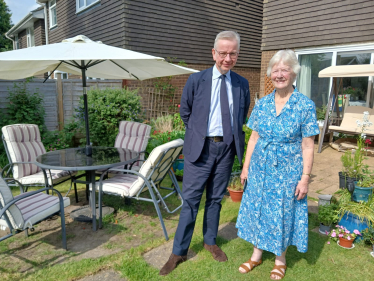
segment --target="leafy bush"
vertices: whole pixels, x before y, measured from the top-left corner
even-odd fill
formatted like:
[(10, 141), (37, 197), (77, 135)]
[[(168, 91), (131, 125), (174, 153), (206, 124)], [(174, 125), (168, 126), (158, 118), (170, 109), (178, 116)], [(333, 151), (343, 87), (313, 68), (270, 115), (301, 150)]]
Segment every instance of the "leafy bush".
[(148, 143), (148, 145), (146, 150), (149, 154), (156, 147), (165, 143), (178, 139), (184, 139), (185, 133), (185, 131), (178, 131), (166, 132), (154, 131)]
[[(247, 145), (251, 135), (252, 131), (252, 130), (245, 125), (243, 125), (243, 131), (244, 131), (246, 135), (245, 134), (244, 152), (242, 161), (244, 162), (247, 148)], [(234, 162), (232, 170), (232, 172), (237, 172), (241, 171), (241, 166), (240, 164), (237, 156), (235, 156)]]
[(185, 125), (182, 119), (181, 118), (179, 113), (175, 113), (173, 117), (173, 129), (176, 130), (181, 131), (185, 131)]
[(317, 120), (325, 120), (325, 115), (327, 110), (327, 106), (325, 105), (324, 105), (323, 106), (316, 109), (316, 114)]
[[(102, 89), (95, 88), (88, 91), (87, 95), (89, 120), (90, 140), (94, 145), (107, 146), (113, 146), (117, 135), (120, 121), (126, 120), (131, 121), (142, 122), (143, 118), (140, 101), (141, 97), (137, 95), (137, 90), (130, 90), (125, 88), (119, 89), (110, 89), (112, 88)], [(81, 97), (80, 104), (76, 112), (76, 116), (79, 121), (79, 125), (85, 135), (83, 97)]]
[(363, 152), (364, 150), (364, 142), (362, 138), (358, 137), (357, 143), (358, 147), (358, 149), (350, 151), (350, 150), (345, 151), (345, 153), (341, 156), (341, 160), (343, 165), (343, 171), (344, 175), (351, 177), (357, 177), (361, 175), (366, 168), (366, 167), (363, 162), (364, 158)]
[(366, 229), (362, 231), (362, 236), (365, 243), (370, 245), (374, 245), (374, 228), (366, 228)]
[(64, 126), (63, 130), (61, 131), (55, 130), (57, 131), (46, 131), (42, 138), (42, 141), (45, 147), (46, 151), (50, 151), (62, 149), (70, 147), (74, 147), (74, 143), (73, 141), (74, 137), (78, 130), (78, 123), (73, 121)]
[[(45, 110), (43, 104), (43, 97), (38, 91), (30, 92), (27, 88), (27, 84), (33, 80), (29, 78), (24, 81), (18, 83), (14, 83), (12, 90), (8, 88), (9, 96), (6, 98), (9, 102), (6, 107), (6, 111), (1, 113), (0, 123), (0, 127), (8, 125), (25, 123), (26, 124), (35, 124), (39, 126), (39, 129), (42, 135), (46, 134), (48, 131), (46, 130), (44, 118), (45, 118)], [(0, 141), (0, 166), (3, 167), (8, 164), (8, 161), (2, 141)]]

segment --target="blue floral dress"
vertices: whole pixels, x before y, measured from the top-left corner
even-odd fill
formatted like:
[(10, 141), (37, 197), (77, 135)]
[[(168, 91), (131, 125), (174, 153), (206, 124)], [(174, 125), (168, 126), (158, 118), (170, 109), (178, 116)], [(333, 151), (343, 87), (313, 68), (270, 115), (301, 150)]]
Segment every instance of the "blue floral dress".
[(275, 90), (270, 95), (266, 96), (258, 101), (248, 121), (247, 126), (258, 133), (259, 137), (251, 157), (246, 189), (243, 196), (236, 225), (238, 229), (238, 236), (251, 243), (258, 248), (269, 251), (279, 256), (286, 250), (289, 245), (295, 245), (299, 252), (306, 252), (308, 248), (308, 220), (307, 197), (298, 201), (295, 193), (296, 187), (301, 177), (303, 168), (302, 143), (302, 138), (308, 137), (319, 134), (319, 128), (317, 124), (315, 107), (314, 102), (302, 94), (296, 88), (278, 116), (276, 116), (276, 109), (274, 99)]

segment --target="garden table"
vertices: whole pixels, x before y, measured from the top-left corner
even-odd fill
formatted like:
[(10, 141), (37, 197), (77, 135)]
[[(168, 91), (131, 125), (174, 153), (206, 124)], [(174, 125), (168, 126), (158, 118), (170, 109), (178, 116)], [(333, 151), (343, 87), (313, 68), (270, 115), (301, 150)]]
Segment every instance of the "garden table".
[(93, 230), (96, 231), (96, 221), (95, 182), (95, 170), (104, 170), (132, 163), (139, 158), (139, 153), (126, 149), (120, 148), (93, 146), (90, 155), (87, 155), (85, 147), (79, 148), (72, 148), (64, 149), (48, 152), (37, 157), (35, 163), (38, 166), (43, 170), (50, 169), (73, 171), (86, 171), (86, 183), (92, 183), (90, 200), (90, 204), (92, 211), (92, 218)]

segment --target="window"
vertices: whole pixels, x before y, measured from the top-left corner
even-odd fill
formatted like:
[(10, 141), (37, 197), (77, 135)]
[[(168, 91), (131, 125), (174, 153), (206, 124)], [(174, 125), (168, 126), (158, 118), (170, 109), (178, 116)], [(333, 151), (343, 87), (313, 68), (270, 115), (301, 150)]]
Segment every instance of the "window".
[(55, 74), (61, 73), (61, 79), (68, 79), (68, 73), (56, 70), (55, 72), (54, 70), (54, 76), (53, 74), (54, 79), (57, 79), (57, 75)]
[[(301, 67), (300, 73), (298, 75), (296, 83), (299, 91), (314, 101), (317, 108), (323, 105), (327, 105), (332, 83), (332, 78), (318, 78), (319, 71), (330, 66), (341, 65), (364, 64), (373, 64), (374, 60), (374, 43), (341, 46), (335, 46), (295, 50), (297, 56)], [(337, 80), (337, 85), (340, 86), (339, 91), (339, 95), (345, 95), (349, 102), (349, 106), (359, 106), (373, 107), (374, 97), (372, 94), (373, 77), (346, 77)]]
[(309, 54), (301, 55), (298, 57), (301, 68), (300, 72), (297, 78), (297, 86), (299, 91), (314, 101), (316, 107), (320, 107), (327, 104), (330, 90), (330, 78), (318, 78), (318, 73), (323, 69), (331, 65), (332, 57), (332, 53), (321, 53), (319, 54)]
[(76, 11), (77, 13), (86, 9), (94, 5), (95, 4), (100, 2), (100, 0), (76, 0)]
[(28, 28), (27, 30), (26, 28), (27, 40), (27, 47), (30, 47), (35, 46), (34, 35), (34, 29), (32, 28)]
[(15, 35), (15, 49), (19, 49), (19, 42), (18, 35)]
[(50, 28), (52, 28), (56, 26), (57, 25), (57, 21), (56, 4), (56, 0), (53, 0), (49, 1), (49, 14)]

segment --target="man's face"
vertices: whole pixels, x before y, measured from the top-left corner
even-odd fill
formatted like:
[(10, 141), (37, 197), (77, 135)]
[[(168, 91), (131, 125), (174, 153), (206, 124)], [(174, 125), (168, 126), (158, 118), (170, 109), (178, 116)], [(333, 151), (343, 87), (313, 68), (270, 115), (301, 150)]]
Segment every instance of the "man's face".
[(216, 49), (213, 48), (212, 51), (213, 59), (216, 63), (216, 65), (221, 74), (225, 74), (234, 67), (237, 61), (238, 55), (239, 54), (238, 45), (236, 40), (232, 40), (220, 39), (217, 43)]

